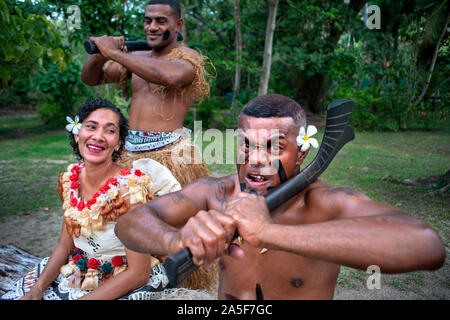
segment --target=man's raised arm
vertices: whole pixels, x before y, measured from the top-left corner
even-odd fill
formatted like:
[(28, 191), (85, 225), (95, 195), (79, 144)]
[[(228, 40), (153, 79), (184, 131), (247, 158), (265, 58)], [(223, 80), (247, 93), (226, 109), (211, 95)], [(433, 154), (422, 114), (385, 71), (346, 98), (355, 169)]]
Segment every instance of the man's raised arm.
[[(195, 74), (195, 66), (186, 60), (173, 60), (169, 61), (162, 59), (157, 59), (141, 55), (128, 53), (125, 46), (123, 37), (117, 37), (103, 36), (90, 38), (97, 46), (102, 54), (96, 54), (107, 60), (103, 61), (98, 57), (91, 57), (85, 65), (82, 72), (82, 79), (86, 84), (93, 85), (98, 85), (102, 75), (102, 70), (101, 66), (108, 60), (114, 61), (116, 65), (123, 65), (128, 71), (137, 75), (148, 82), (172, 88), (179, 88), (189, 84), (194, 80)], [(195, 51), (187, 49), (193, 55), (199, 55)], [(107, 80), (113, 76), (110, 75)]]
[(149, 82), (167, 87), (177, 89), (189, 84), (194, 80), (195, 74), (195, 66), (186, 60), (172, 60), (156, 59), (144, 56), (134, 55), (117, 50), (111, 54), (111, 59), (125, 66), (129, 70), (148, 82)]
[(165, 255), (171, 251), (170, 246), (174, 244), (178, 230), (177, 226), (181, 226), (185, 224), (190, 217), (195, 215), (200, 209), (195, 202), (191, 200), (183, 194), (187, 190), (180, 190), (180, 191), (156, 198), (144, 205), (139, 206), (130, 211), (119, 219), (115, 229), (116, 234), (126, 247), (137, 252), (148, 253), (159, 255)]

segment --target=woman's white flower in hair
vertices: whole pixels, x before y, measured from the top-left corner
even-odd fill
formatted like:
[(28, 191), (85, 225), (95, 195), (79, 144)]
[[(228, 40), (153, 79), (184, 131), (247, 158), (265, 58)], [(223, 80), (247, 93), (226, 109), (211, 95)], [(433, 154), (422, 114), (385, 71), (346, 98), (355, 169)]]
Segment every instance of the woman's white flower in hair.
[(309, 138), (313, 135), (317, 133), (317, 129), (316, 127), (312, 125), (308, 125), (308, 126), (305, 133), (305, 127), (301, 127), (299, 131), (299, 135), (297, 136), (296, 141), (298, 146), (301, 146), (301, 151), (303, 152), (307, 151), (310, 147), (311, 144), (314, 148), (318, 148), (318, 141), (314, 138)]
[(66, 120), (70, 123), (66, 125), (66, 130), (74, 134), (78, 134), (81, 127), (82, 126), (80, 122), (79, 123), (79, 118), (77, 114), (75, 117), (75, 120), (72, 120), (72, 118), (68, 116), (67, 115)]

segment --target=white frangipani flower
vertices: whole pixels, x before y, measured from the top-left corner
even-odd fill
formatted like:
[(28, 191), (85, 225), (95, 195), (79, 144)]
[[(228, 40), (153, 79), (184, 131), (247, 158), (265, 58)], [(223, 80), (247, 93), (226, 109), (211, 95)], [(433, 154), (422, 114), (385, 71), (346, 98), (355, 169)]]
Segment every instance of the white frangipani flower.
[(313, 135), (317, 133), (317, 129), (316, 127), (312, 125), (308, 125), (305, 133), (305, 127), (301, 127), (299, 131), (299, 135), (297, 136), (296, 141), (298, 146), (301, 146), (301, 151), (303, 152), (307, 151), (310, 147), (311, 144), (314, 148), (318, 148), (318, 141), (314, 138), (309, 138)]
[(67, 131), (77, 135), (78, 134), (80, 129), (81, 129), (82, 124), (79, 122), (79, 118), (77, 114), (75, 117), (75, 120), (72, 120), (72, 118), (68, 116), (67, 115), (66, 120), (70, 123), (66, 125), (66, 129)]

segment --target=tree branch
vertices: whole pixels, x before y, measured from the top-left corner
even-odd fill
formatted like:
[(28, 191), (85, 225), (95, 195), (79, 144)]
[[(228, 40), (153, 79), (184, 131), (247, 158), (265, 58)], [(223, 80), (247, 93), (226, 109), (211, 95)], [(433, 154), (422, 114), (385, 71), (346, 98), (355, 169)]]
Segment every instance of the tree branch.
[(222, 34), (215, 29), (210, 27), (209, 27), (208, 23), (200, 14), (196, 13), (191, 14), (193, 13), (186, 12), (186, 13), (203, 24), (208, 30), (214, 34), (225, 44), (229, 47), (230, 47), (230, 45), (229, 43)]
[(235, 74), (233, 94), (232, 107), (233, 113), (236, 108), (239, 96), (241, 77), (241, 67), (240, 65), (242, 58), (241, 54), (242, 50), (242, 44), (241, 23), (240, 4), (240, 0), (235, 0), (235, 12), (236, 46), (236, 55)]
[(440, 45), (443, 38), (446, 32), (447, 28), (450, 18), (450, 14), (448, 14), (447, 17), (446, 21), (443, 28), (437, 43), (436, 42), (436, 47), (433, 56), (430, 67), (428, 76), (427, 77), (426, 82), (422, 91), (418, 98), (414, 104), (413, 107), (417, 107), (423, 99), (423, 98), (426, 93), (428, 88), (431, 81), (432, 76), (437, 58)]

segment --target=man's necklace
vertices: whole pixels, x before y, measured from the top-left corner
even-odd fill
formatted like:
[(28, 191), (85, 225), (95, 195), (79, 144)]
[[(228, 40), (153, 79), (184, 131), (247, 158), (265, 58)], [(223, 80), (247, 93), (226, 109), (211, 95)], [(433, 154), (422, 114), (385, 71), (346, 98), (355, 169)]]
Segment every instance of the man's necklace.
[[(238, 236), (237, 239), (239, 245), (242, 245), (243, 241), (242, 237), (240, 236)], [(262, 248), (259, 253), (262, 254), (263, 254), (269, 250), (266, 248)]]

